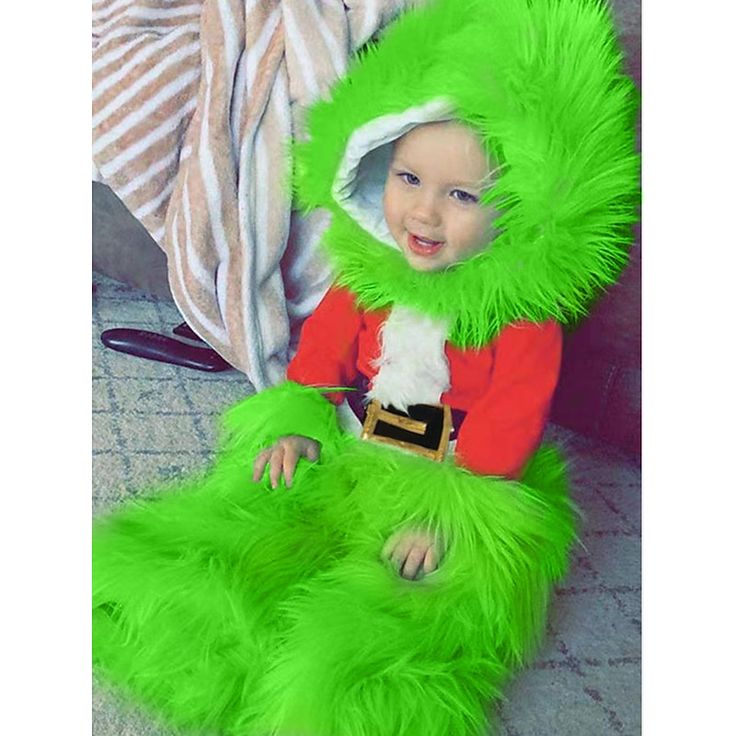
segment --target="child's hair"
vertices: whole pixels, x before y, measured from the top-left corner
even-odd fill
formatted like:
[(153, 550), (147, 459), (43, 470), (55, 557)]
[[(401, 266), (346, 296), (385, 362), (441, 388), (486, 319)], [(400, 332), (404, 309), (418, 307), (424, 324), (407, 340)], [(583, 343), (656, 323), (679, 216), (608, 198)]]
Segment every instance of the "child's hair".
[[(506, 165), (501, 163), (494, 165), (480, 182), (482, 188), (486, 189), (491, 187), (497, 181)], [(490, 165), (496, 162), (492, 161)]]

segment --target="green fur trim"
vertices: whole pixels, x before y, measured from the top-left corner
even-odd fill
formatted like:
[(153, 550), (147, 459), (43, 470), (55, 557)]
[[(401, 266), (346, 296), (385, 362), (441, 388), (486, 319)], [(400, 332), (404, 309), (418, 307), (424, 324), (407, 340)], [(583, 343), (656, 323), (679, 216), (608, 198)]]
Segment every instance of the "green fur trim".
[[(251, 458), (260, 450), (273, 444), (281, 437), (288, 435), (299, 435), (319, 441), (328, 451), (340, 434), (340, 430), (334, 405), (324, 397), (324, 393), (336, 388), (315, 388), (302, 385), (292, 381), (285, 381), (278, 385), (247, 398), (232, 407), (224, 414), (222, 422), (224, 433), (224, 452), (231, 455), (239, 452), (244, 457)], [(351, 390), (340, 387), (340, 391)]]
[[(398, 303), (453, 320), (451, 342), (461, 347), (480, 347), (510, 323), (522, 319), (538, 322), (552, 317), (564, 323), (581, 317), (596, 292), (614, 282), (625, 262), (638, 209), (639, 163), (634, 140), (634, 116), (637, 104), (633, 83), (622, 73), (622, 59), (607, 6), (595, 0), (442, 0), (403, 15), (376, 45), (368, 48), (331, 92), (331, 99), (316, 104), (307, 115), (310, 140), (295, 146), (295, 187), (301, 204), (306, 208), (323, 207), (331, 211), (333, 221), (324, 239), (339, 282), (353, 290), (364, 308), (383, 308)], [(503, 165), (502, 174), (488, 196), (502, 213), (496, 224), (502, 231), (489, 247), (471, 259), (440, 273), (415, 273), (400, 253), (379, 242), (349, 218), (332, 197), (331, 188), (350, 133), (372, 119), (441, 97), (452, 100), (459, 118), (478, 130), (489, 152)]]

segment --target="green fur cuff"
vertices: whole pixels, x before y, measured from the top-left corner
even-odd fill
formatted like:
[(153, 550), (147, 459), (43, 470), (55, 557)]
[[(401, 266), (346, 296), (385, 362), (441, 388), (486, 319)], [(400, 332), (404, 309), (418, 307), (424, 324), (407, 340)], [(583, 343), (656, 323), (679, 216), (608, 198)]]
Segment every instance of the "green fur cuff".
[(248, 459), (262, 449), (275, 443), (280, 437), (288, 435), (301, 435), (319, 441), (323, 447), (332, 447), (341, 435), (334, 405), (324, 398), (324, 390), (300, 385), (290, 380), (277, 386), (263, 391), (240, 402), (227, 411), (223, 418), (223, 452), (229, 455), (234, 454)]

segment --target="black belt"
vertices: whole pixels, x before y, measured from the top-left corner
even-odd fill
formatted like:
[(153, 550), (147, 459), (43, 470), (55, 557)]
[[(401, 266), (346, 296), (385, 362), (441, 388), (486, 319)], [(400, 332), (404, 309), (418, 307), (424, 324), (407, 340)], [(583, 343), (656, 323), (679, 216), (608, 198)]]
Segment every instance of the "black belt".
[(444, 405), (417, 404), (407, 407), (406, 411), (399, 410), (392, 406), (382, 406), (376, 399), (366, 405), (365, 401), (369, 383), (365, 375), (359, 374), (358, 379), (353, 386), (356, 390), (346, 393), (347, 402), (363, 426), (362, 438), (400, 447), (440, 462), (445, 456), (449, 442), (455, 439), (466, 412)]
[(392, 406), (383, 407), (378, 400), (372, 400), (368, 405), (361, 438), (396, 446), (441, 462), (446, 454), (452, 429), (452, 416), (449, 406), (439, 405), (416, 404), (408, 407), (406, 412), (401, 411)]

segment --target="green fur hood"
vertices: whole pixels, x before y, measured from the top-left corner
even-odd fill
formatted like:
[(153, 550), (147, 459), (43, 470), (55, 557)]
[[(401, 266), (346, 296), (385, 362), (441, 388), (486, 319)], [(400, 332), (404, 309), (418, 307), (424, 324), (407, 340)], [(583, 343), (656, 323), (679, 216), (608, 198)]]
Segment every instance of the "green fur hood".
[[(397, 303), (452, 322), (450, 341), (461, 347), (481, 347), (510, 322), (522, 319), (536, 322), (553, 318), (565, 323), (580, 316), (595, 293), (616, 279), (625, 261), (638, 208), (639, 162), (634, 143), (635, 89), (622, 70), (622, 59), (607, 5), (593, 0), (439, 0), (399, 17), (377, 44), (366, 47), (328, 98), (311, 107), (307, 119), (307, 141), (295, 145), (295, 185), (299, 203), (306, 209), (322, 207), (333, 213), (324, 241), (339, 283), (351, 289), (365, 308), (385, 308)], [(380, 204), (393, 141), (419, 123), (456, 118), (473, 126), (501, 168), (496, 182), (484, 198), (502, 212), (495, 225), (500, 231), (488, 247), (470, 259), (440, 272), (417, 272), (410, 267), (388, 233)]]

